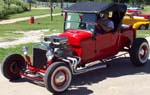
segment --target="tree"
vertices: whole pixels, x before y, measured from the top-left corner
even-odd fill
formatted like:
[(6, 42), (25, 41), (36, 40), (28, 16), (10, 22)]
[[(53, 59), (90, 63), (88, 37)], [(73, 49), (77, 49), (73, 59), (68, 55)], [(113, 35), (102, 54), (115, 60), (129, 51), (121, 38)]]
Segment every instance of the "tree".
[(9, 8), (11, 3), (9, 2), (12, 0), (3, 0), (6, 5), (7, 3), (8, 8)]
[(29, 10), (31, 11), (32, 2), (33, 3), (35, 3), (35, 0), (27, 0), (27, 1), (29, 4)]
[(64, 0), (61, 0), (61, 7), (63, 10), (63, 4)]

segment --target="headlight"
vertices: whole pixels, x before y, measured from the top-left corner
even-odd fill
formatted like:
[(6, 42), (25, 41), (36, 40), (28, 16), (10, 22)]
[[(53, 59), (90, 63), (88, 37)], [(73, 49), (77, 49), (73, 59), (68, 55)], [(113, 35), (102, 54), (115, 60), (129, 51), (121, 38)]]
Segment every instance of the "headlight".
[(23, 52), (25, 56), (26, 55), (28, 54), (28, 49), (25, 45), (23, 48)]
[(46, 54), (46, 56), (48, 60), (52, 60), (53, 56), (54, 58), (54, 53), (50, 50), (48, 50)]

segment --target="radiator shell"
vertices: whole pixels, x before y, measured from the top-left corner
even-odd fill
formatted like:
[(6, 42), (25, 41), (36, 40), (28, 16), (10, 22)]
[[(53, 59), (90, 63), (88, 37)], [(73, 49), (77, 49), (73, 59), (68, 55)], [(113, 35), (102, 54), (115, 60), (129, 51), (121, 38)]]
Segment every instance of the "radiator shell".
[(33, 48), (33, 66), (41, 69), (47, 69), (45, 68), (47, 64), (47, 60), (46, 55), (47, 50), (39, 48)]

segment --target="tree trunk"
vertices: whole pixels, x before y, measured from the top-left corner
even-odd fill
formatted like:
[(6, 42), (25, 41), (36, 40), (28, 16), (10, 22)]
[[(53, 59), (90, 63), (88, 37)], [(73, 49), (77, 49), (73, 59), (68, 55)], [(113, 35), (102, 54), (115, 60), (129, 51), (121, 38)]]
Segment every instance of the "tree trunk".
[(61, 0), (61, 9), (63, 9), (63, 4), (64, 0)]

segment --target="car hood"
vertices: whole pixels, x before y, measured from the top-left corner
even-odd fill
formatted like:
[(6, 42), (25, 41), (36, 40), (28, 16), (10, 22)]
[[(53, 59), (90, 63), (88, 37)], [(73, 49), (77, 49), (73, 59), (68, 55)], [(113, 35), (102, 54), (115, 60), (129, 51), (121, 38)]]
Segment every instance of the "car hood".
[(91, 38), (92, 37), (92, 33), (90, 31), (77, 29), (70, 29), (72, 30), (67, 30), (63, 33), (59, 34), (59, 36), (67, 37), (68, 39), (68, 43), (71, 45), (76, 46), (80, 46), (81, 45), (81, 41), (87, 39)]

